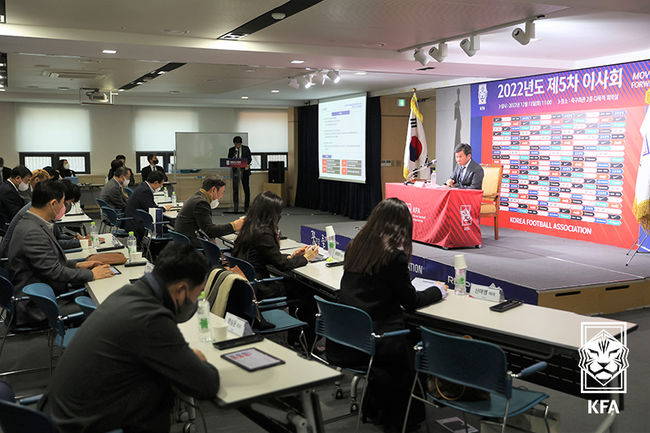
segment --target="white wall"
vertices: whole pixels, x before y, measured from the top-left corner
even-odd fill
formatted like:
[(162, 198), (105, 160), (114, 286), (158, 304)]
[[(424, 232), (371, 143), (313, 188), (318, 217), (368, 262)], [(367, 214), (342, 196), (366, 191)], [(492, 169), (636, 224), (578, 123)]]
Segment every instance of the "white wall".
[(459, 102), (460, 124), (460, 142), (470, 144), (470, 121), (471, 112), (470, 99), (470, 85), (436, 89), (436, 172), (439, 184), (445, 182), (452, 174), (455, 163), (454, 156), (454, 152), (458, 122), (455, 118), (456, 106)]
[(288, 113), (286, 109), (253, 109), (231, 108), (116, 106), (18, 103), (0, 103), (0, 156), (4, 157), (6, 166), (12, 167), (18, 164), (18, 151), (91, 151), (91, 167), (93, 174), (105, 174), (116, 154), (126, 154), (128, 166), (135, 167), (135, 151), (174, 150), (174, 132), (227, 132), (240, 131), (249, 133), (249, 144), (254, 152), (267, 151), (288, 152)]

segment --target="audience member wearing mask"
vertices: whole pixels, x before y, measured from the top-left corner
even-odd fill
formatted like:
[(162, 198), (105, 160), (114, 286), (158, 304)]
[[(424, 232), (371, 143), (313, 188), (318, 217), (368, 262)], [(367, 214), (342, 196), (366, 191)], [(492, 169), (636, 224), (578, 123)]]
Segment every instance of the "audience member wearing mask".
[(145, 167), (141, 169), (142, 178), (143, 182), (147, 180), (150, 173), (155, 172), (160, 172), (163, 177), (163, 182), (167, 182), (168, 180), (167, 176), (166, 176), (164, 168), (158, 165), (159, 161), (157, 156), (153, 154), (149, 154), (147, 157), (150, 165)]
[(25, 205), (25, 201), (19, 194), (28, 190), (32, 174), (30, 170), (20, 164), (12, 170), (9, 178), (0, 185), (0, 215), (4, 220), (5, 223), (9, 223), (21, 208)]
[[(69, 234), (70, 229), (59, 225), (54, 224), (53, 229), (56, 240), (64, 250), (79, 248), (81, 246), (80, 239), (89, 239), (89, 236), (82, 236), (77, 233)], [(7, 249), (12, 238), (16, 226), (24, 214), (28, 212), (31, 207), (31, 199), (30, 202), (23, 206), (14, 217), (8, 227), (0, 245), (0, 257), (6, 257)], [(64, 204), (66, 214), (70, 209), (72, 204), (78, 202), (80, 198), (80, 189), (78, 185), (74, 184), (68, 180), (65, 179), (60, 181), (64, 186), (65, 190), (64, 194), (65, 198)], [(34, 170), (31, 183), (39, 170)], [(34, 182), (34, 186), (39, 182)]]
[(29, 188), (23, 191), (19, 191), (20, 196), (21, 196), (26, 204), (31, 202), (32, 194), (35, 184), (41, 181), (50, 179), (50, 175), (45, 170), (37, 169), (32, 172), (31, 178), (29, 182)]
[(50, 176), (51, 179), (54, 180), (59, 180), (60, 178), (59, 172), (56, 170), (51, 166), (47, 166), (43, 167), (43, 170), (47, 171)]
[(70, 165), (67, 159), (63, 159), (59, 161), (58, 171), (60, 175), (62, 178), (71, 177), (76, 177), (76, 173), (74, 171), (70, 170)]
[(225, 184), (222, 180), (215, 177), (207, 177), (203, 182), (201, 189), (186, 201), (184, 202), (175, 222), (175, 230), (187, 236), (195, 247), (201, 248), (200, 243), (196, 237), (195, 232), (200, 229), (211, 238), (230, 234), (240, 230), (244, 221), (244, 217), (226, 224), (217, 225), (212, 222), (211, 210), (216, 208), (225, 191)]
[[(61, 181), (47, 180), (36, 184), (34, 189), (31, 208), (18, 221), (8, 248), (8, 267), (10, 279), (13, 283), (18, 296), (22, 296), (22, 288), (33, 283), (42, 282), (50, 285), (57, 294), (67, 291), (67, 284), (80, 285), (93, 280), (109, 277), (113, 275), (108, 266), (96, 261), (73, 262), (67, 261), (64, 251), (55, 238), (52, 221), (61, 218), (65, 213), (65, 186)], [(16, 325), (44, 320), (44, 316), (40, 309), (30, 302), (19, 302), (16, 308)]]
[(113, 177), (109, 180), (100, 192), (100, 199), (104, 200), (110, 207), (121, 212), (123, 212), (127, 205), (128, 197), (123, 188), (129, 185), (126, 176), (126, 168), (120, 164), (113, 173)]
[(154, 270), (132, 284), (128, 284), (109, 296), (83, 324), (59, 361), (38, 408), (49, 415), (61, 433), (82, 432), (106, 432), (120, 428), (127, 432), (170, 432), (170, 410), (173, 405), (175, 392), (198, 399), (212, 399), (216, 397), (220, 383), (218, 372), (198, 349), (192, 349), (183, 336), (177, 324), (188, 321), (196, 311), (198, 298), (205, 285), (205, 278), (210, 269), (205, 257), (190, 246), (170, 243), (161, 252), (155, 264)]
[(128, 200), (125, 211), (126, 217), (131, 217), (134, 219), (125, 221), (124, 227), (128, 231), (134, 231), (139, 243), (145, 235), (145, 229), (140, 221), (140, 217), (138, 213), (138, 208), (148, 213), (150, 208), (154, 208), (159, 207), (165, 210), (169, 210), (172, 205), (158, 206), (154, 200), (154, 192), (158, 192), (162, 187), (164, 179), (162, 173), (158, 171), (154, 171), (149, 174), (146, 181), (139, 185)]

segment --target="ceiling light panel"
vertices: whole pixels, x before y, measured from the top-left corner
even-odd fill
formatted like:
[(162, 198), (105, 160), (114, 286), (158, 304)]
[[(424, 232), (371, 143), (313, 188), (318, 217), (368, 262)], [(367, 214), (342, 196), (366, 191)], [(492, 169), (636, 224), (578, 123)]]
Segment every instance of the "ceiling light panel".
[[(223, 40), (236, 40), (252, 34), (270, 26), (274, 24), (283, 22), (286, 18), (298, 13), (314, 5), (319, 3), (324, 0), (289, 0), (288, 2), (262, 14), (257, 17), (217, 38)], [(284, 18), (279, 18), (281, 16)]]

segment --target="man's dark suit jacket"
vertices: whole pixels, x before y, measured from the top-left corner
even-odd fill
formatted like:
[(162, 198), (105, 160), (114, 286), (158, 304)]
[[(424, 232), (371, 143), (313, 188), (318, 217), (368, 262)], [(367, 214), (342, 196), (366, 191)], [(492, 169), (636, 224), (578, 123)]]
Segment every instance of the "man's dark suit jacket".
[[(250, 149), (248, 146), (242, 145), (240, 149), (240, 158), (242, 159), (246, 159), (248, 163), (248, 167), (246, 169), (247, 172), (250, 171), (250, 165), (252, 162), (252, 157)], [(228, 158), (235, 158), (236, 152), (236, 148), (237, 147), (233, 146), (229, 149), (228, 154)]]
[(20, 209), (26, 204), (17, 190), (11, 182), (7, 180), (0, 185), (0, 214), (4, 219), (6, 223), (9, 223)]
[[(147, 165), (147, 166), (141, 169), (142, 179), (143, 184), (147, 179), (152, 170), (151, 165)], [(164, 177), (164, 181), (167, 183), (168, 179), (163, 168), (159, 166), (155, 166), (156, 170), (162, 173)]]
[(144, 233), (144, 227), (139, 223), (140, 219), (138, 212), (138, 208), (148, 212), (150, 208), (160, 207), (155, 202), (153, 192), (148, 183), (143, 182), (136, 188), (130, 198), (128, 199), (125, 211), (125, 215), (128, 217), (133, 217), (133, 220), (125, 220), (125, 229), (128, 231), (135, 231), (140, 238)]
[(479, 164), (472, 160), (471, 159), (462, 178), (459, 182), (459, 178), (461, 167), (457, 165), (451, 177), (451, 179), (455, 181), (454, 187), (469, 189), (482, 189), (482, 185), (484, 174), (483, 168)]
[(111, 178), (103, 188), (100, 194), (100, 198), (108, 203), (111, 208), (121, 211), (126, 207), (127, 202), (127, 198), (124, 193), (122, 186), (115, 178)]
[(210, 205), (204, 194), (200, 190), (184, 202), (181, 210), (178, 215), (174, 226), (176, 231), (187, 236), (197, 248), (201, 248), (200, 244), (196, 237), (195, 232), (199, 229), (203, 230), (210, 238), (221, 236), (234, 233), (234, 228), (230, 223), (217, 225), (212, 222)]

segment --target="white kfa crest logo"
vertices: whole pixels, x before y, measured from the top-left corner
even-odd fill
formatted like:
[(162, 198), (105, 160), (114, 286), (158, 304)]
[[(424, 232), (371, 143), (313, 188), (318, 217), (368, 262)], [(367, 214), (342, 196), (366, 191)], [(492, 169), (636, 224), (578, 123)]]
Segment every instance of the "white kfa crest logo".
[(462, 205), (460, 206), (460, 210), (461, 222), (462, 226), (470, 226), (472, 223), (471, 209), (471, 205)]
[(626, 323), (620, 322), (582, 322), (581, 327), (581, 346), (579, 350), (580, 359), (579, 366), (581, 370), (581, 393), (626, 393), (628, 358)]
[(485, 105), (487, 101), (488, 92), (487, 88), (487, 84), (483, 83), (478, 85), (478, 104), (481, 105)]

